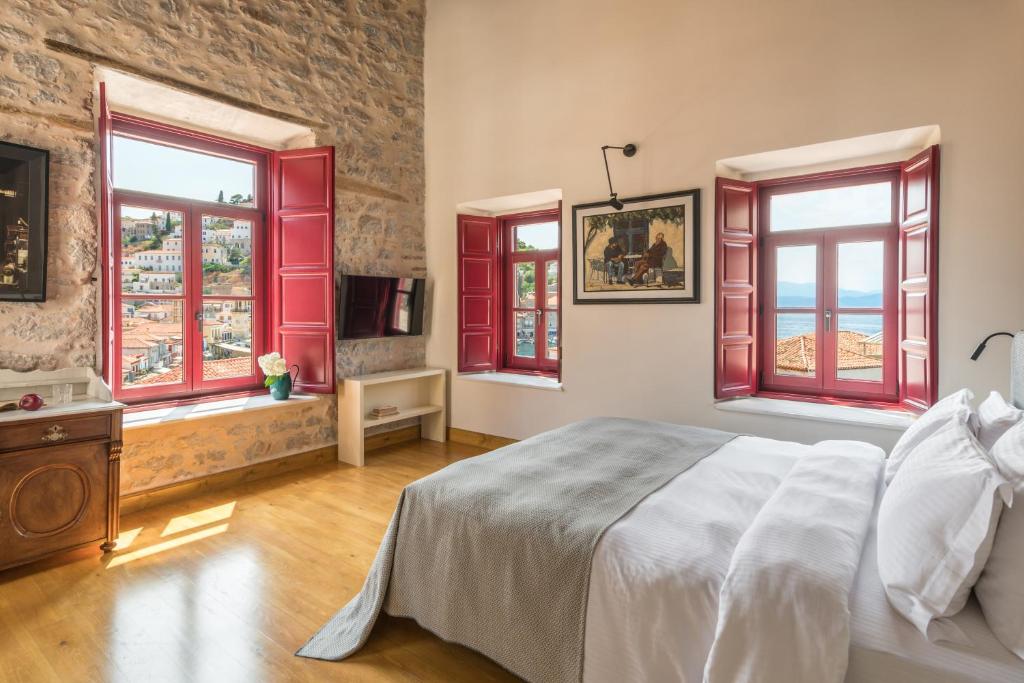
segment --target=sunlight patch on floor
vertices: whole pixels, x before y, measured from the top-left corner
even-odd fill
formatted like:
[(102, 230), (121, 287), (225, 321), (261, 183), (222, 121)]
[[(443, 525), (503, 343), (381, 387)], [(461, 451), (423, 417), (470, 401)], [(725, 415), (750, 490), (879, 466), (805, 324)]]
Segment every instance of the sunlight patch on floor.
[(237, 500), (224, 504), (172, 518), (161, 533), (161, 537), (165, 537), (229, 519), (233, 515)]
[(145, 527), (138, 527), (138, 528), (127, 530), (121, 530), (116, 541), (116, 550), (124, 550), (131, 546)]
[(193, 542), (201, 540), (223, 533), (228, 529), (229, 525), (225, 523), (217, 525), (143, 548), (113, 557), (107, 565), (108, 570), (143, 558), (152, 556)]

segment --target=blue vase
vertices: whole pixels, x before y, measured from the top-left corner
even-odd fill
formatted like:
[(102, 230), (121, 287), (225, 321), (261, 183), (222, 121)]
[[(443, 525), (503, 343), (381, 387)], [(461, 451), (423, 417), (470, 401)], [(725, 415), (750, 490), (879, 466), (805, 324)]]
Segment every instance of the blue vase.
[(270, 385), (270, 393), (273, 399), (278, 400), (288, 400), (292, 387), (292, 379), (290, 374), (286, 373)]

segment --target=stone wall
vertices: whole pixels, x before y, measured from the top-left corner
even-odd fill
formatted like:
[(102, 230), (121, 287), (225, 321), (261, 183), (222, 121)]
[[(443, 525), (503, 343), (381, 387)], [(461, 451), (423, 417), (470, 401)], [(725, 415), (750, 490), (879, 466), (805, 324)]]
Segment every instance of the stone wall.
[[(0, 139), (51, 150), (51, 185), (47, 301), (39, 304), (0, 303), (0, 368), (24, 370), (97, 365), (98, 280), (97, 144), (93, 121), (93, 63), (47, 47), (47, 39), (128, 64), (141, 71), (323, 124), (315, 128), (317, 144), (337, 146), (335, 253), (337, 272), (424, 276), (423, 44), (424, 0), (63, 0), (2, 0), (0, 8)], [(338, 344), (338, 374), (410, 367), (424, 364), (424, 342), (418, 338), (397, 342), (385, 340)], [(333, 438), (333, 415), (322, 415), (332, 425), (319, 434)], [(147, 447), (159, 450), (161, 442), (152, 440)]]

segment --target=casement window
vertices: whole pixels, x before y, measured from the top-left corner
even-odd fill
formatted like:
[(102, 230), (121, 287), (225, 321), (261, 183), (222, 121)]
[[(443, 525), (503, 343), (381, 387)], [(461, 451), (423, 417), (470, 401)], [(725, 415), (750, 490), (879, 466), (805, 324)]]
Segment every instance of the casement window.
[(937, 386), (936, 283), (938, 211), (938, 147), (933, 147), (904, 163), (751, 183), (719, 178), (716, 187), (716, 398), (772, 393), (801, 399), (899, 404), (918, 411), (934, 403)]
[(561, 353), (560, 303), (560, 209), (554, 209), (497, 217), (458, 216), (459, 326), (458, 351), (460, 372), (502, 371), (553, 376), (559, 376)]
[(117, 399), (129, 403), (171, 400), (260, 389), (263, 380), (255, 358), (274, 349), (299, 368), (299, 386), (308, 391), (333, 392), (333, 148), (278, 152), (109, 111), (101, 88), (101, 162), (104, 269), (104, 371)]

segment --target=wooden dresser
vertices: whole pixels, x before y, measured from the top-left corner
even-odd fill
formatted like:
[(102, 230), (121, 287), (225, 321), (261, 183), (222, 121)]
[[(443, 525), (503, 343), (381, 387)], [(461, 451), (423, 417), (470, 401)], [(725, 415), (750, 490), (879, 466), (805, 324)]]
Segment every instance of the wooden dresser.
[[(118, 534), (119, 512), (119, 472), (122, 437), (122, 405), (102, 396), (78, 394), (70, 404), (46, 407), (34, 412), (20, 410), (0, 413), (0, 570), (96, 543), (106, 552), (113, 549)], [(46, 385), (29, 387), (27, 379), (18, 388), (0, 384), (0, 403), (9, 400), (12, 393), (38, 393), (49, 401), (50, 392)]]

